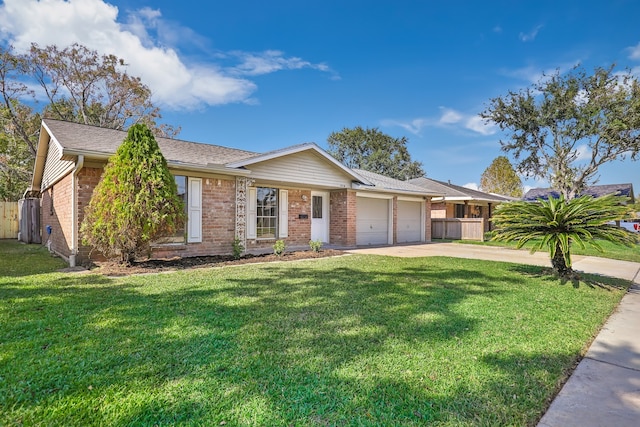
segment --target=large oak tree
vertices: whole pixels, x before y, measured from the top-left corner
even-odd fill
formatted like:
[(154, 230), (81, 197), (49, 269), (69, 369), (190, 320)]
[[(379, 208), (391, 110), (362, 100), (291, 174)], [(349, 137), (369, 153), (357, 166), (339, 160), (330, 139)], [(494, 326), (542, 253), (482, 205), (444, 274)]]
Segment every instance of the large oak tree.
[(102, 55), (81, 45), (77, 44), (61, 49), (56, 46), (41, 47), (33, 43), (29, 52), (19, 54), (11, 47), (0, 47), (0, 199), (17, 200), (29, 185), (37, 146), (39, 126), (42, 117), (69, 121), (122, 130), (136, 123), (143, 123), (152, 129), (155, 135), (173, 137), (179, 130), (159, 122), (161, 115), (158, 107), (154, 106), (151, 100), (151, 91), (138, 77), (130, 76), (126, 71), (126, 62), (113, 55)]
[(412, 160), (407, 148), (407, 138), (394, 138), (381, 132), (376, 128), (363, 128), (359, 126), (352, 129), (344, 128), (339, 132), (332, 132), (327, 139), (329, 153), (338, 160), (350, 168), (361, 169), (380, 174), (397, 179), (404, 180), (415, 178), (425, 175), (421, 162)]
[(543, 78), (531, 87), (517, 91), (511, 91), (506, 95), (492, 99), (481, 115), (486, 121), (495, 123), (507, 134), (507, 138), (500, 141), (503, 150), (514, 157), (517, 171), (527, 176), (545, 179), (568, 200), (575, 197), (587, 186), (598, 181), (598, 168), (606, 163), (627, 158), (637, 160), (640, 154), (640, 85), (637, 79), (630, 71), (618, 72), (612, 66), (608, 68), (596, 68), (593, 74), (587, 74), (582, 67), (576, 67), (567, 73), (556, 72)]

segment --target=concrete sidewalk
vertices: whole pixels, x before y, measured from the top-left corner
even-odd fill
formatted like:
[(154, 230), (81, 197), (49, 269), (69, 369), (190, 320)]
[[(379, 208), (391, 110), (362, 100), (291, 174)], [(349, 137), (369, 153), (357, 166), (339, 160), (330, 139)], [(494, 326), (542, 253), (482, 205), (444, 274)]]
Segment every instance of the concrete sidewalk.
[[(537, 427), (598, 427), (602, 426), (635, 427), (640, 425), (640, 330), (640, 263), (627, 262), (587, 256), (572, 256), (573, 268), (578, 271), (625, 279), (634, 283), (613, 314), (607, 321), (590, 347), (587, 353), (540, 421)], [(354, 249), (347, 252), (405, 257), (442, 256), (499, 261), (542, 266), (551, 266), (547, 252), (531, 254), (525, 250), (452, 243), (431, 243), (415, 245)]]

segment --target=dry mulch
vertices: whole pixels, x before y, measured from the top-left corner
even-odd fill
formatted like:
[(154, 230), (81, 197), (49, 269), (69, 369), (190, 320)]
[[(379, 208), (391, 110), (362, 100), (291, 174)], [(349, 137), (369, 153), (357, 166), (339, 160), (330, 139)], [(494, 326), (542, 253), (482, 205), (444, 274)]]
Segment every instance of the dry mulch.
[(259, 263), (281, 261), (292, 261), (306, 259), (311, 259), (329, 257), (343, 255), (344, 252), (333, 249), (323, 249), (318, 252), (308, 251), (303, 251), (287, 252), (279, 256), (272, 254), (254, 255), (248, 254), (239, 259), (234, 259), (231, 255), (223, 256), (204, 256), (181, 258), (178, 257), (170, 259), (153, 259), (135, 262), (131, 265), (125, 265), (115, 262), (103, 261), (105, 262), (95, 262), (90, 266), (89, 271), (107, 276), (125, 276), (137, 274), (147, 274), (198, 268), (206, 268), (253, 263)]

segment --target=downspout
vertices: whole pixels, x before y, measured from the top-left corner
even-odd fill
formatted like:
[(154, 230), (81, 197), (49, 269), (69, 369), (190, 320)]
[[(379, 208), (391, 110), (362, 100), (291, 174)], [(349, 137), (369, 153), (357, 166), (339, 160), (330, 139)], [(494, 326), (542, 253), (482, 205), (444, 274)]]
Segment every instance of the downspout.
[(72, 172), (72, 181), (71, 204), (71, 253), (69, 257), (69, 263), (70, 267), (76, 267), (76, 258), (78, 251), (78, 216), (78, 210), (77, 206), (78, 194), (77, 175), (83, 167), (84, 163), (84, 155), (78, 155), (78, 157), (75, 168)]

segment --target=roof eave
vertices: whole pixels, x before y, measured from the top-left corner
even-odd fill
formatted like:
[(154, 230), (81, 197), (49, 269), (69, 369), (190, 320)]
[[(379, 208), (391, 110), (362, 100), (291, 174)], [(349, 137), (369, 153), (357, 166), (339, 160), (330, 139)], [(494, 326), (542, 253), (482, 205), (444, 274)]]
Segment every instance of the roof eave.
[[(204, 173), (219, 173), (236, 176), (248, 176), (252, 173), (250, 170), (238, 168), (231, 168), (225, 165), (212, 164), (204, 165), (167, 160), (167, 165), (171, 168)], [(74, 156), (83, 155), (87, 158), (98, 160), (106, 161), (113, 155), (107, 153), (95, 151), (83, 150), (63, 149), (63, 156)]]
[(352, 183), (352, 189), (360, 191), (377, 192), (396, 194), (401, 194), (414, 196), (425, 197), (440, 197), (443, 195), (440, 193), (431, 193), (414, 191), (398, 189), (392, 189), (380, 187), (371, 186), (363, 185), (356, 183)]

